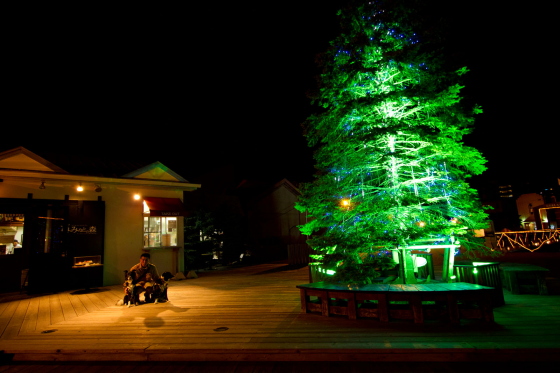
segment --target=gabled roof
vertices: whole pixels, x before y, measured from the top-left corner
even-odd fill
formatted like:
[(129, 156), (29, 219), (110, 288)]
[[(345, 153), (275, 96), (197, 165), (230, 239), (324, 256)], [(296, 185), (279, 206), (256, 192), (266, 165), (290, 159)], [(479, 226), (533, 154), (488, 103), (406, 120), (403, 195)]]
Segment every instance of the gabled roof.
[[(18, 147), (4, 152), (0, 152), (0, 169), (5, 169), (35, 171), (80, 175), (107, 177), (132, 178), (143, 179), (188, 182), (187, 180), (160, 162), (156, 162), (149, 164), (133, 161), (118, 160), (100, 157), (90, 156), (82, 156), (59, 154), (47, 154), (48, 158), (54, 161), (54, 163), (23, 147)], [(62, 164), (64, 168), (57, 166)]]
[(174, 181), (189, 182), (166, 166), (159, 162), (155, 162), (151, 164), (143, 167), (127, 174), (123, 175), (123, 177), (143, 179), (158, 180), (165, 180)]
[(285, 178), (281, 180), (273, 186), (273, 189), (278, 189), (276, 188), (284, 187), (292, 192), (294, 195), (299, 196), (301, 195), (301, 193), (299, 189), (293, 184), (288, 180)]
[(56, 159), (56, 164), (62, 164), (65, 169), (22, 147), (0, 152), (0, 176), (9, 177), (17, 177), (32, 180), (36, 179), (51, 182), (55, 180), (67, 182), (90, 182), (123, 185), (140, 185), (161, 188), (169, 188), (183, 190), (192, 190), (200, 188), (200, 184), (192, 184), (160, 162), (155, 162), (148, 165), (133, 161), (120, 161), (112, 159), (59, 154), (48, 155), (49, 159)]
[(0, 168), (19, 170), (27, 170), (60, 173), (68, 174), (68, 172), (47, 160), (23, 147), (19, 147), (6, 151), (0, 153)]
[(281, 187), (285, 188), (298, 197), (301, 193), (297, 187), (285, 178), (273, 184), (262, 181), (256, 180), (242, 180), (237, 187), (238, 190), (249, 190), (254, 197), (258, 198), (262, 198), (263, 196), (271, 193), (275, 190)]
[(254, 205), (280, 188), (284, 188), (293, 194), (297, 198), (302, 194), (297, 187), (285, 178), (273, 184), (269, 183), (251, 180), (244, 180), (238, 185), (237, 190), (238, 194), (243, 202), (249, 206)]

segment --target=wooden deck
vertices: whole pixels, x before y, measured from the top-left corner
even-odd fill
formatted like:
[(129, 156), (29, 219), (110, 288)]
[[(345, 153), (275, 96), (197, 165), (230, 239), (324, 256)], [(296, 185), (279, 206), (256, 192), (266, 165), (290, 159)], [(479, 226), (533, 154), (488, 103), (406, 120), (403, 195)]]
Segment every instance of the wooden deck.
[(514, 295), (505, 291), (506, 305), (494, 309), (495, 324), (467, 320), (455, 327), (438, 323), (415, 324), (411, 321), (382, 323), (376, 320), (350, 320), (345, 317), (325, 317), (301, 312), (300, 295), (296, 285), (308, 282), (308, 267), (294, 269), (280, 262), (220, 271), (202, 272), (199, 278), (172, 282), (169, 291), (170, 303), (148, 304), (129, 308), (115, 305), (122, 295), (121, 286), (106, 287), (89, 294), (67, 292), (13, 300), (5, 299), (0, 304), (0, 359), (12, 362), (116, 361), (123, 362), (335, 362), (447, 362), (560, 361), (560, 320), (560, 295)]

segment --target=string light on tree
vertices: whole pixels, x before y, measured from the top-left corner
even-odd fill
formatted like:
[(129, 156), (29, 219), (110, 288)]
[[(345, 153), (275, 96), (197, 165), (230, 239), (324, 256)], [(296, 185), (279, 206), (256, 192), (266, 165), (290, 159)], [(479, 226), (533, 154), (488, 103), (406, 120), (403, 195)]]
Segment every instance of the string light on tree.
[[(332, 282), (368, 283), (379, 274), (379, 268), (394, 265), (390, 256), (377, 254), (382, 250), (393, 250), (400, 253), (401, 270), (408, 258), (407, 249), (421, 247), (423, 242), (454, 248), (459, 247), (458, 236), (466, 249), (480, 248), (480, 241), (470, 235), (471, 230), (486, 227), (486, 217), (476, 195), (464, 179), (483, 172), (485, 160), (477, 150), (463, 145), (461, 139), (473, 124), (473, 115), (482, 111), (476, 107), (467, 113), (460, 104), (461, 85), (455, 82), (467, 71), (466, 67), (447, 73), (440, 56), (434, 52), (429, 34), (424, 32), (426, 17), (416, 17), (415, 12), (422, 8), (422, 1), (380, 0), (374, 2), (354, 1), (340, 12), (342, 35), (331, 43), (331, 49), (324, 55), (319, 95), (314, 100), (324, 111), (308, 118), (305, 126), (308, 145), (314, 148), (317, 172), (315, 181), (303, 187), (303, 196), (296, 207), (301, 211), (307, 211), (313, 219), (299, 228), (303, 233), (312, 236), (308, 243), (320, 254), (316, 257), (325, 269), (335, 271)], [(401, 273), (400, 279), (404, 282), (411, 280), (410, 273)]]

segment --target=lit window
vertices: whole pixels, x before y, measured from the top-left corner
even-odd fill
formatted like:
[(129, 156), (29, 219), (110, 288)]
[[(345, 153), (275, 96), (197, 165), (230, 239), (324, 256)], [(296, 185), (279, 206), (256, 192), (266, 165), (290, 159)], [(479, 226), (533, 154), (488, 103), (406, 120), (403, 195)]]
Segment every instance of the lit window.
[(145, 201), (144, 202), (144, 247), (160, 247), (177, 246), (177, 217), (150, 216), (150, 211)]
[(144, 216), (144, 247), (158, 247), (177, 246), (177, 217)]
[(23, 235), (24, 215), (22, 214), (0, 214), (0, 255), (4, 255), (17, 254), (21, 252)]

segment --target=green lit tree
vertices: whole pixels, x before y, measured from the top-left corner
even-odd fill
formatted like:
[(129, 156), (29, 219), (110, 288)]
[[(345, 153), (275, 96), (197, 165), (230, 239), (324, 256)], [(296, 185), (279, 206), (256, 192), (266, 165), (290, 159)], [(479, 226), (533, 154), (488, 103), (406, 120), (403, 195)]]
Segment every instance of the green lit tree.
[(323, 57), (323, 71), (320, 81), (320, 92), (315, 100), (322, 108), (322, 112), (307, 119), (305, 127), (309, 146), (314, 147), (317, 173), (314, 182), (304, 185), (302, 198), (296, 207), (301, 211), (307, 211), (312, 219), (300, 228), (303, 233), (312, 237), (309, 242), (321, 267), (336, 272), (331, 281), (350, 283), (368, 283), (380, 274), (378, 270), (394, 266), (393, 257), (399, 262), (399, 282), (408, 283), (415, 282), (409, 250), (416, 248), (443, 247), (453, 251), (460, 245), (468, 251), (483, 247), (471, 232), (486, 227), (486, 218), (475, 191), (464, 181), (470, 176), (483, 172), (485, 160), (477, 150), (463, 145), (461, 141), (473, 123), (473, 115), (482, 111), (478, 108), (466, 111), (461, 104), (459, 78), (468, 70), (446, 72), (434, 33), (427, 26), (426, 14), (415, 13), (422, 6), (422, 1), (406, 0), (379, 0), (375, 1), (352, 1), (340, 14), (342, 32)]

